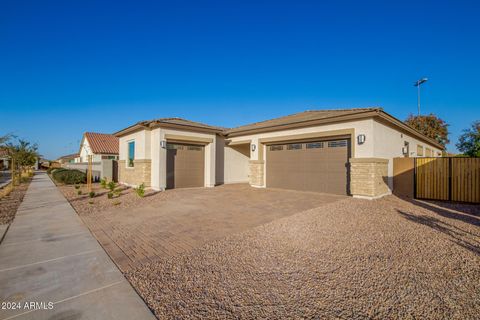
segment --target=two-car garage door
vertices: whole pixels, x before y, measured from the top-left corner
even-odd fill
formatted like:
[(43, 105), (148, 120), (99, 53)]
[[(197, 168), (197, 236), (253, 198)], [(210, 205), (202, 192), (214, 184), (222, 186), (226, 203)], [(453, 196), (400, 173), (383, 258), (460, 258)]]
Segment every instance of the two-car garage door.
[(343, 195), (348, 194), (348, 161), (350, 145), (350, 139), (335, 139), (337, 140), (303, 142), (278, 144), (267, 145), (266, 170), (266, 186), (269, 187), (339, 194)]

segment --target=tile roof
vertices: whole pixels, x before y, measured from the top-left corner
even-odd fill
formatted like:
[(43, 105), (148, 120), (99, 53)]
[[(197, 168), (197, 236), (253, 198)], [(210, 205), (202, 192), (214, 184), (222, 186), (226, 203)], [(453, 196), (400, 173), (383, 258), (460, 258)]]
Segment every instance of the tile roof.
[(64, 159), (70, 159), (78, 157), (80, 155), (77, 153), (73, 154), (71, 154), (62, 156), (57, 159), (57, 160)]
[(226, 129), (226, 128), (215, 126), (208, 125), (203, 123), (197, 122), (192, 121), (181, 118), (176, 117), (174, 118), (160, 118), (149, 121), (145, 121), (141, 123), (144, 124), (148, 124), (148, 125), (165, 123), (170, 124), (182, 125), (201, 128), (208, 129), (217, 130), (222, 131)]
[(332, 118), (340, 116), (352, 115), (370, 111), (381, 110), (381, 108), (375, 107), (370, 108), (364, 108), (342, 109), (320, 110), (310, 110), (277, 118), (269, 120), (254, 123), (225, 130), (225, 134), (230, 134), (240, 132), (258, 129), (277, 127), (314, 120), (318, 120)]
[(90, 132), (86, 132), (84, 135), (88, 141), (91, 149), (93, 153), (98, 154), (119, 154), (119, 138), (111, 134), (107, 134)]

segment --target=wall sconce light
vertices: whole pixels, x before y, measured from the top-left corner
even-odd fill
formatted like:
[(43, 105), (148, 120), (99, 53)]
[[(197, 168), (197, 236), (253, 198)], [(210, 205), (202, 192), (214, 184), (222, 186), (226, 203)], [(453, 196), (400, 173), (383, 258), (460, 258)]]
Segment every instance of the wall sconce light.
[(164, 140), (163, 139), (160, 143), (161, 148), (166, 148), (166, 141)]
[(357, 136), (357, 141), (360, 146), (362, 144), (365, 143), (366, 138), (365, 134), (361, 134)]
[(253, 144), (251, 146), (251, 150), (253, 153), (256, 149), (256, 146), (257, 145)]

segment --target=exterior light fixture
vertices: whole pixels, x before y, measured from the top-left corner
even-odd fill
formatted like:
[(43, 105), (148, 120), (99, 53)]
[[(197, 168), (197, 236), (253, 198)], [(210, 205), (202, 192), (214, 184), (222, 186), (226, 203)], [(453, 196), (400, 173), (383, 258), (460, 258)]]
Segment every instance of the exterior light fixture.
[(166, 148), (166, 141), (164, 140), (163, 139), (160, 143), (161, 148)]
[(366, 138), (365, 134), (361, 134), (357, 136), (357, 141), (360, 146), (362, 144), (365, 143)]
[(257, 145), (253, 144), (251, 146), (251, 150), (253, 153), (256, 149), (256, 146)]

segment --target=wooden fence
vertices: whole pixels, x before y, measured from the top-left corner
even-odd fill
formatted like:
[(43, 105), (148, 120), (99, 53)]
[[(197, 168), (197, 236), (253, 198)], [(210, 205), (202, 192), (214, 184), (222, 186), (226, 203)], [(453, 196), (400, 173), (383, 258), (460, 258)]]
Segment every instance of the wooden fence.
[(414, 192), (415, 198), (422, 199), (445, 200), (476, 203), (480, 203), (480, 158), (415, 158), (414, 163)]

